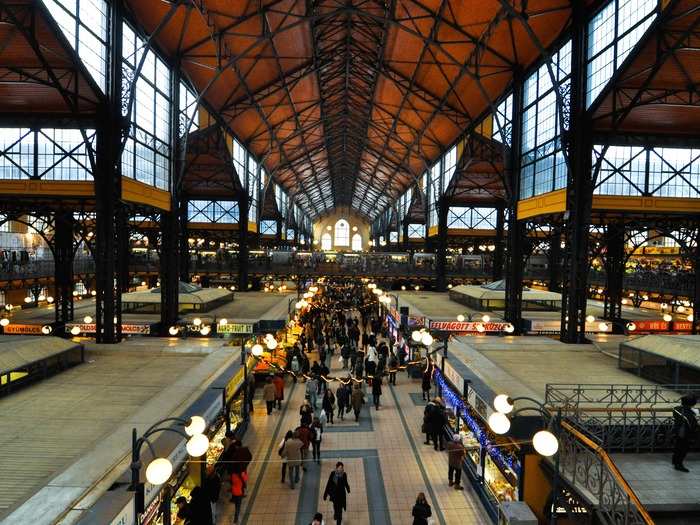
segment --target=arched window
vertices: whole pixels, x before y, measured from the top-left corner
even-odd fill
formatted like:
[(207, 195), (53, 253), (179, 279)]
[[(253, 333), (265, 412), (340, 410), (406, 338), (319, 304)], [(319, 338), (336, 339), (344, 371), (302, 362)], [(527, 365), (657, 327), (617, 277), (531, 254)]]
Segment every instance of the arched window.
[(330, 234), (326, 232), (322, 234), (321, 239), (321, 249), (325, 251), (330, 251), (332, 248), (332, 238)]
[(362, 237), (359, 233), (355, 233), (352, 237), (352, 250), (355, 251), (362, 251), (363, 247), (362, 241)]
[(350, 238), (349, 234), (350, 230), (349, 224), (345, 219), (341, 219), (336, 222), (335, 227), (335, 246), (339, 246), (346, 247), (350, 246)]

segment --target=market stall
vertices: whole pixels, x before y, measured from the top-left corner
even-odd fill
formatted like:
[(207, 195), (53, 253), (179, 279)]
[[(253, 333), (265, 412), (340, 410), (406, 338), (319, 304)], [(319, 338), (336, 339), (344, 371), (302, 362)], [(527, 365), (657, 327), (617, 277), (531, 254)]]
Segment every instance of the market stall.
[[(448, 416), (448, 427), (446, 431), (449, 439), (456, 434), (460, 436), (463, 445), (467, 451), (464, 467), (472, 484), (477, 491), (488, 512), (495, 518), (498, 514), (498, 508), (501, 503), (508, 501), (516, 501), (520, 500), (521, 451), (518, 445), (508, 438), (494, 435), (488, 428), (484, 406), (476, 407), (456, 392), (459, 386), (448, 380), (446, 375), (437, 367), (434, 373), (434, 380), (446, 405)], [(470, 392), (469, 399), (479, 398), (480, 403), (485, 404), (478, 394)]]

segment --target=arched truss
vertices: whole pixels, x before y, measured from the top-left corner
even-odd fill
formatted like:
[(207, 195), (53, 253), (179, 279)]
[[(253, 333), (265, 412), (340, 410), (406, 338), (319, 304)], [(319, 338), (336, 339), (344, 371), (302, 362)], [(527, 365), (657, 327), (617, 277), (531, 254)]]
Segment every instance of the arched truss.
[[(317, 216), (333, 206), (349, 205), (372, 220), (418, 179), (434, 160), (487, 112), (494, 113), (494, 104), (512, 82), (513, 73), (548, 55), (547, 48), (567, 28), (571, 14), (571, 1), (551, 0), (514, 4), (506, 0), (482, 0), (469, 7), (456, 0), (427, 1), (423, 0), (277, 0), (221, 3), (187, 0), (170, 4), (155, 0), (127, 0), (132, 15), (166, 53), (175, 59), (219, 122), (243, 140), (285, 191), (298, 190), (298, 202), (309, 216)], [(589, 7), (600, 2), (589, 0)]]

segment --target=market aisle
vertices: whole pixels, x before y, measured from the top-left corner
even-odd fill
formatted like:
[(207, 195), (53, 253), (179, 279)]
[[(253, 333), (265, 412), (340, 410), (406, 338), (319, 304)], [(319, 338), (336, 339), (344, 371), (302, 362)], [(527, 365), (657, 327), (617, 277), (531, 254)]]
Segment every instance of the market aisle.
[[(265, 403), (262, 399), (262, 386), (258, 387), (254, 400), (254, 410), (247, 430), (242, 440), (244, 445), (249, 447), (253, 456), (253, 460), (249, 467), (249, 478), (247, 494), (243, 501), (240, 513), (239, 523), (269, 523), (261, 520), (259, 516), (251, 517), (251, 506), (255, 507), (257, 500), (263, 499), (262, 507), (269, 505), (273, 507), (282, 506), (286, 503), (262, 487), (259, 481), (262, 472), (263, 476), (273, 470), (278, 477), (280, 467), (276, 444), (280, 441), (292, 423), (297, 418), (289, 418), (290, 414), (298, 413), (299, 401), (293, 408), (288, 408), (293, 401), (289, 397), (296, 398), (303, 389), (303, 385), (294, 386), (291, 380), (287, 379), (285, 390), (285, 400), (282, 405), (282, 412), (275, 409), (271, 415), (267, 416)], [(229, 525), (233, 523), (234, 506), (230, 501), (229, 483), (224, 481), (218, 507), (218, 515), (217, 524)]]
[[(243, 442), (251, 448), (254, 458), (251, 465), (248, 495), (244, 500), (240, 523), (262, 525), (273, 524), (308, 525), (314, 512), (321, 511), (328, 525), (334, 522), (332, 504), (322, 499), (325, 484), (337, 461), (343, 460), (351, 488), (343, 525), (399, 525), (412, 523), (411, 510), (418, 492), (425, 492), (438, 524), (490, 524), (489, 519), (464, 474), (464, 491), (456, 491), (447, 485), (447, 455), (423, 444), (423, 437), (420, 433), (423, 405), (415, 403), (416, 393), (420, 397), (420, 381), (407, 378), (406, 372), (399, 372), (396, 387), (384, 385), (380, 411), (371, 408), (371, 392), (367, 396), (360, 422), (356, 423), (352, 414), (343, 422), (327, 426), (323, 436), (321, 466), (309, 463), (300, 483), (294, 491), (280, 481), (280, 459), (277, 453), (277, 446), (286, 431), (297, 427), (299, 423), (298, 410), (304, 398), (304, 383), (299, 383), (292, 393), (289, 384), (285, 394), (288, 400), (282, 411), (266, 417), (263, 401), (256, 395), (254, 415)], [(223, 492), (219, 524), (231, 525), (233, 508)], [(331, 375), (345, 375), (335, 356), (331, 364)], [(334, 392), (339, 383), (331, 382), (331, 387)]]

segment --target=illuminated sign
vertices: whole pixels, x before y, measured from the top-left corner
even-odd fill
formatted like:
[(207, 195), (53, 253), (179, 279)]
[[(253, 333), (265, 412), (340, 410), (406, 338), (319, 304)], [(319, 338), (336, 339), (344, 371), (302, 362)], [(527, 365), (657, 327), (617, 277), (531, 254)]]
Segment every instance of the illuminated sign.
[(243, 323), (226, 323), (228, 324), (220, 325), (222, 324), (217, 325), (217, 333), (222, 334), (253, 334), (253, 324)]
[[(122, 334), (139, 335), (146, 335), (150, 334), (151, 324), (122, 324), (121, 326)], [(96, 323), (66, 323), (66, 329), (69, 333), (73, 327), (78, 327), (82, 333), (96, 333)]]
[(26, 335), (42, 335), (42, 325), (16, 324), (10, 324), (3, 329), (5, 334)]
[(485, 332), (495, 332), (504, 331), (508, 324), (503, 322), (492, 322), (450, 321), (430, 321), (430, 329), (433, 330), (455, 332), (479, 332), (478, 327), (482, 326)]

